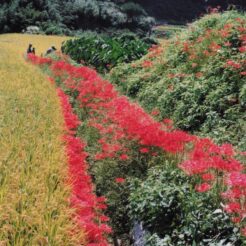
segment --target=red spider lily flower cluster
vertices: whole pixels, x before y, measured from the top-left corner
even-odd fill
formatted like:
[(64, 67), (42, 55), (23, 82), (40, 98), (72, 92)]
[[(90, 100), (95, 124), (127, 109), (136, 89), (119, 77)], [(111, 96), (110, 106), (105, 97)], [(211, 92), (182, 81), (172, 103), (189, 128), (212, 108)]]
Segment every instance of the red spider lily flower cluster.
[(238, 63), (232, 60), (228, 60), (226, 64), (227, 64), (227, 66), (237, 69), (240, 69), (241, 68), (241, 64)]
[(116, 177), (115, 182), (120, 184), (125, 182), (125, 179), (123, 178), (119, 178), (121, 177), (117, 178)]
[[(230, 144), (225, 144), (221, 146), (216, 145), (209, 139), (203, 139), (186, 133), (182, 131), (173, 129), (171, 120), (165, 120), (165, 122), (157, 122), (136, 103), (131, 103), (125, 96), (121, 96), (114, 88), (113, 85), (99, 77), (95, 71), (87, 67), (75, 67), (63, 61), (53, 61), (50, 68), (54, 76), (64, 80), (64, 84), (77, 91), (78, 95), (77, 99), (81, 108), (85, 108), (90, 115), (90, 126), (94, 126), (98, 130), (102, 137), (99, 141), (102, 151), (95, 156), (96, 160), (107, 158), (117, 158), (124, 160), (128, 159), (126, 143), (131, 141), (140, 145), (139, 152), (145, 155), (149, 152), (152, 156), (151, 148), (154, 147), (166, 152), (179, 155), (183, 160), (179, 167), (189, 175), (196, 175), (202, 180), (201, 184), (196, 186), (196, 190), (200, 192), (204, 192), (214, 187), (216, 182), (225, 192), (230, 192), (240, 185), (240, 189), (245, 189), (246, 185), (244, 182), (240, 182), (231, 175), (235, 173), (242, 175), (244, 171), (241, 163), (234, 158), (236, 152)], [(245, 212), (245, 203), (246, 193), (242, 193), (236, 198), (230, 197), (226, 198), (227, 206), (236, 201), (240, 204), (240, 209), (233, 210), (233, 215), (240, 217), (244, 216)], [(230, 178), (228, 182), (225, 181), (227, 176)], [(227, 211), (232, 211), (228, 208)]]
[(105, 216), (101, 215), (101, 211), (106, 208), (104, 197), (96, 197), (93, 191), (93, 186), (91, 178), (88, 174), (87, 169), (88, 169), (86, 161), (87, 154), (84, 150), (85, 144), (80, 139), (75, 137), (73, 133), (80, 123), (77, 116), (72, 113), (72, 108), (67, 97), (61, 89), (57, 89), (57, 93), (60, 99), (62, 107), (64, 119), (65, 119), (65, 126), (68, 131), (64, 138), (66, 145), (66, 150), (69, 167), (69, 182), (71, 186), (71, 204), (75, 211), (75, 218), (77, 222), (86, 234), (86, 239), (89, 245), (107, 246), (108, 244), (105, 238), (105, 234), (111, 233), (111, 229), (105, 222), (109, 219)]
[(163, 53), (163, 48), (161, 46), (157, 45), (153, 45), (149, 50), (149, 52), (147, 56), (150, 58), (154, 58), (155, 56), (155, 58), (159, 56)]
[(50, 65), (52, 63), (52, 59), (47, 57), (39, 57), (31, 53), (30, 52), (27, 56), (28, 60), (30, 60), (33, 64), (37, 65), (41, 65), (45, 64)]
[(233, 218), (239, 223), (244, 220), (245, 220), (246, 216), (246, 206), (245, 201), (244, 199), (244, 204), (241, 198), (244, 197), (245, 200), (246, 194), (246, 174), (245, 174), (238, 172), (233, 172), (229, 174), (226, 180), (226, 183), (229, 188), (227, 191), (222, 194), (222, 196), (230, 202), (226, 205), (225, 209), (228, 213), (232, 213), (235, 217)]
[(157, 109), (153, 109), (151, 113), (152, 116), (158, 116), (160, 113), (161, 112)]
[(201, 184), (196, 186), (195, 189), (199, 192), (205, 192), (211, 189), (211, 185), (207, 183), (203, 183)]
[(149, 68), (153, 67), (153, 62), (149, 60), (145, 60), (142, 64), (142, 67), (145, 68)]

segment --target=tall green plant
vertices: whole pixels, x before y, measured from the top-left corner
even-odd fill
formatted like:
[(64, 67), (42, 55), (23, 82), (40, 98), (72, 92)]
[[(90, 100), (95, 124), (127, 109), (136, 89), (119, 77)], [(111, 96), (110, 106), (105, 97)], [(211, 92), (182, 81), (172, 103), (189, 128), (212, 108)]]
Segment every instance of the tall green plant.
[(73, 40), (69, 40), (63, 44), (62, 49), (64, 53), (69, 55), (71, 58), (77, 62), (86, 64), (87, 65), (94, 66), (97, 70), (101, 72), (106, 71), (120, 63), (126, 62), (130, 62), (137, 59), (141, 58), (147, 51), (150, 46), (150, 44), (145, 43), (134, 35), (122, 35), (118, 37), (112, 37), (90, 33), (85, 33), (81, 38)]

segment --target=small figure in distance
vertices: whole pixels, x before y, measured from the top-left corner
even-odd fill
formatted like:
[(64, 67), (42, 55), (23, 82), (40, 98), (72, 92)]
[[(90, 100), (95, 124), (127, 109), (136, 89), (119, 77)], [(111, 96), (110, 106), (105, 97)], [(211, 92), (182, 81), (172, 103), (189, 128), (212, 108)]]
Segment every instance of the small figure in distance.
[(35, 49), (34, 46), (31, 53), (33, 53), (35, 56)]
[(27, 51), (27, 54), (33, 53), (32, 44), (29, 44)]
[(57, 49), (56, 50), (55, 46), (51, 46), (46, 52), (46, 55), (48, 55), (56, 51)]

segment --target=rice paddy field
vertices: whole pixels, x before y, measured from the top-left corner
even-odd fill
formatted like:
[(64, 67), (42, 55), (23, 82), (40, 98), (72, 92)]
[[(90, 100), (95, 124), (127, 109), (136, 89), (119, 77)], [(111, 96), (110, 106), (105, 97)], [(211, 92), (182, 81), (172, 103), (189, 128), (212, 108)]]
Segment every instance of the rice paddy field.
[(59, 48), (65, 37), (42, 36), (14, 34), (0, 35), (0, 245), (76, 245), (83, 236), (82, 232), (76, 233), (77, 228), (71, 220), (71, 213), (73, 212), (69, 206), (69, 187), (66, 183), (66, 177), (67, 169), (63, 143), (61, 139), (63, 131), (63, 119), (58, 98), (54, 86), (50, 84), (46, 77), (39, 69), (25, 61), (24, 56), (29, 43), (32, 43), (39, 55), (52, 45)]

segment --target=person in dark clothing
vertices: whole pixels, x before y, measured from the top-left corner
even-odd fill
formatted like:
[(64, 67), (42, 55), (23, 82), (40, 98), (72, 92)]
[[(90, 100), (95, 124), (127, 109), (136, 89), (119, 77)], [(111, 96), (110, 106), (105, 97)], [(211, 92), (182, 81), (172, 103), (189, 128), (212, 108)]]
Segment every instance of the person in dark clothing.
[(33, 53), (32, 44), (29, 44), (27, 51), (27, 54), (32, 53)]
[(31, 53), (33, 53), (35, 56), (35, 49), (34, 46)]

